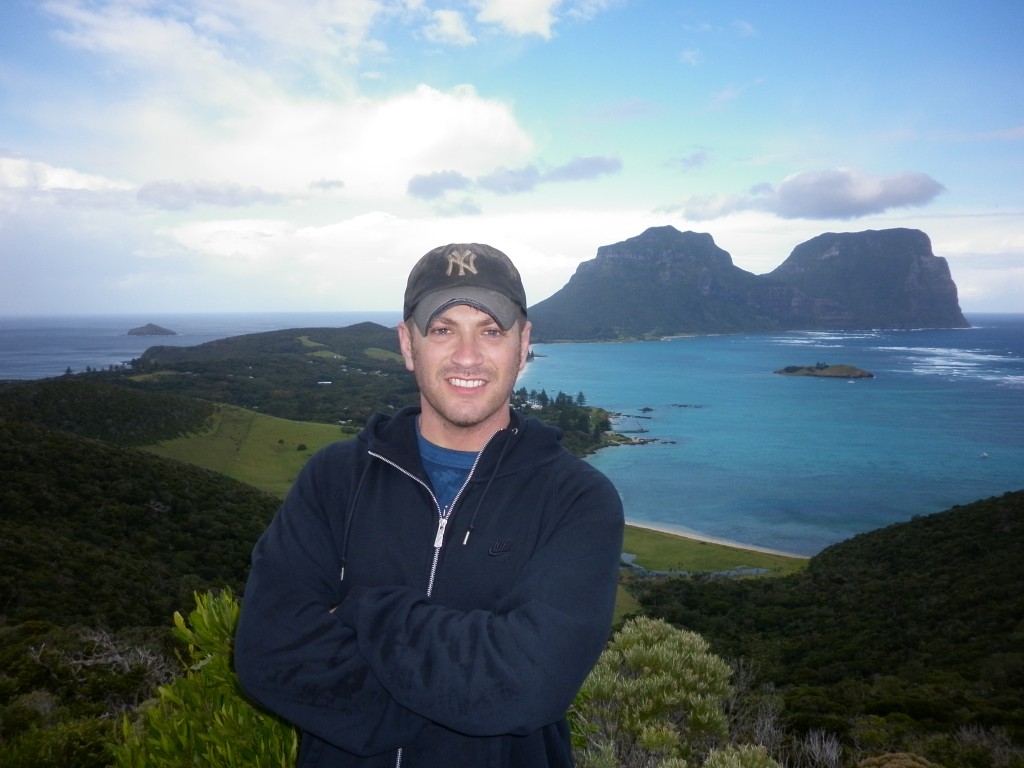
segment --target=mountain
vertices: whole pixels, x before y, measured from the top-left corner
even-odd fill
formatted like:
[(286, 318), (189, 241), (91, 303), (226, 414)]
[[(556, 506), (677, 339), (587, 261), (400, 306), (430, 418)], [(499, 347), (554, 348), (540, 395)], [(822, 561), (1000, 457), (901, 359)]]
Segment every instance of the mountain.
[(594, 260), (582, 263), (564, 288), (529, 308), (534, 341), (633, 339), (688, 334), (892, 327), (968, 327), (957, 302), (957, 293), (945, 260), (932, 254), (930, 242), (923, 232), (905, 229), (822, 235), (798, 246), (781, 266), (768, 275), (755, 275), (735, 266), (729, 253), (718, 247), (709, 233), (681, 232), (671, 226), (653, 227), (633, 239), (600, 247)]
[(798, 290), (802, 296), (814, 297), (813, 305), (791, 314), (791, 321), (808, 322), (817, 328), (879, 328), (968, 327), (958, 305), (957, 291), (945, 259), (934, 256), (928, 236), (919, 230), (898, 228), (889, 230), (823, 234), (797, 246), (786, 261), (766, 276)]

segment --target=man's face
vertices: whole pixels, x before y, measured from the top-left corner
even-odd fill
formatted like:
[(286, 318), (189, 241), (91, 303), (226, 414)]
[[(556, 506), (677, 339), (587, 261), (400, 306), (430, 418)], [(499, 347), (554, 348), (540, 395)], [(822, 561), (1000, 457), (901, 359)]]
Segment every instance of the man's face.
[(518, 374), (524, 367), (529, 346), (530, 324), (516, 325), (506, 332), (487, 314), (469, 305), (455, 305), (447, 309), (431, 321), (424, 337), (412, 323), (398, 325), (400, 344), (407, 369), (414, 372), (421, 394), (421, 434), (431, 442), (444, 447), (460, 450), (480, 450), (494, 432), (508, 425), (508, 402)]

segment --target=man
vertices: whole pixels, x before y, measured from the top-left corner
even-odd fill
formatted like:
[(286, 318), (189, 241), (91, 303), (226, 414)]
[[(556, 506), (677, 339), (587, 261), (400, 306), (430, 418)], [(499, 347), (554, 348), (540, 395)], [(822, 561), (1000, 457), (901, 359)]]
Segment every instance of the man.
[(420, 389), (420, 407), (372, 417), (358, 439), (329, 445), (310, 460), (254, 551), (236, 640), (235, 661), (241, 684), (249, 695), (302, 729), (300, 766), (391, 768), (538, 768), (573, 765), (566, 709), (608, 640), (624, 521), (618, 494), (604, 476), (560, 447), (558, 431), (511, 409), (510, 394), (527, 357), (530, 335), (525, 293), (517, 270), (505, 254), (485, 244), (452, 244), (431, 250), (412, 269), (405, 292), (404, 322), (397, 327), (402, 354)]

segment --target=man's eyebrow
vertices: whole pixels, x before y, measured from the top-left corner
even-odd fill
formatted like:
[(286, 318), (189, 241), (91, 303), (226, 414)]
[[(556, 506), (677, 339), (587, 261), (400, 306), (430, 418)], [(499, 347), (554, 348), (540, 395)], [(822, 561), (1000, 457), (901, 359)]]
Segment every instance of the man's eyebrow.
[[(485, 312), (481, 311), (482, 317), (473, 321), (469, 321), (469, 324), (477, 328), (483, 328), (492, 326), (501, 330), (501, 326), (495, 319)], [(459, 321), (449, 318), (444, 312), (431, 320), (427, 328), (437, 325), (451, 326), (460, 325)]]

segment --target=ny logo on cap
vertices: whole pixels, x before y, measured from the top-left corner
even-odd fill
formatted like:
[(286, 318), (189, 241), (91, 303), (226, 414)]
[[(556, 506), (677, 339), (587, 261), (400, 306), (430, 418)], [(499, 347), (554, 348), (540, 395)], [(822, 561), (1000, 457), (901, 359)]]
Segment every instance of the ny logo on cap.
[(469, 250), (459, 251), (454, 250), (447, 254), (448, 263), (446, 276), (451, 277), (455, 268), (458, 267), (458, 277), (464, 277), (467, 270), (475, 275), (478, 271), (475, 266), (475, 261), (476, 253)]

